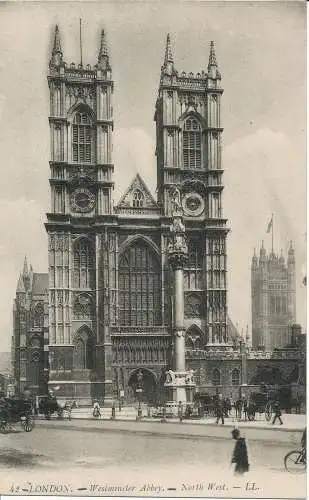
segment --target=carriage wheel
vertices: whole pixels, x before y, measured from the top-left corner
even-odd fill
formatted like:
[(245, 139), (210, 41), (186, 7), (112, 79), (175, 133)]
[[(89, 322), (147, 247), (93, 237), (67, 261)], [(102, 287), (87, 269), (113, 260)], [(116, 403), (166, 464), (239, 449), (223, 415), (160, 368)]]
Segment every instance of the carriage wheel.
[(254, 421), (255, 419), (255, 414), (254, 412), (250, 412), (249, 414), (248, 412), (248, 420), (250, 421)]
[(24, 428), (25, 432), (31, 432), (33, 430), (34, 426), (34, 419), (31, 415), (29, 418), (28, 416), (24, 423)]
[(267, 422), (270, 422), (272, 415), (272, 404), (273, 403), (269, 402), (266, 404), (265, 411), (265, 418)]

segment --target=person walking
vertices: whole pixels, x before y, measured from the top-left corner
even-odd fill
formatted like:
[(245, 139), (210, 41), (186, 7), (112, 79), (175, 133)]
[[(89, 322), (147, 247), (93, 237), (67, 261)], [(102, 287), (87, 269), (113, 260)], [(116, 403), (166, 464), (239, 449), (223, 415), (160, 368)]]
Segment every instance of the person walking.
[(278, 418), (279, 421), (281, 426), (283, 423), (281, 417), (282, 413), (281, 412), (280, 404), (278, 400), (276, 400), (273, 407), (274, 411), (274, 415), (272, 423), (273, 426)]
[(235, 475), (242, 475), (249, 471), (248, 449), (246, 441), (244, 437), (241, 437), (239, 429), (235, 428), (232, 432), (232, 438), (236, 441), (233, 452), (232, 457), (232, 464)]
[(243, 400), (242, 404), (244, 415), (245, 421), (247, 421), (248, 405), (248, 401), (246, 397), (244, 397)]
[(216, 415), (217, 419), (216, 420), (216, 424), (218, 424), (220, 419), (223, 426), (224, 424), (224, 412), (222, 396), (220, 394), (219, 397), (216, 402)]
[(242, 401), (239, 397), (235, 404), (236, 416), (236, 420), (241, 420), (242, 412)]
[(100, 407), (98, 400), (95, 399), (94, 401), (93, 408), (93, 417), (95, 417), (96, 418), (101, 416)]
[(178, 408), (178, 416), (181, 423), (183, 420), (183, 410), (182, 403), (183, 402), (179, 401)]

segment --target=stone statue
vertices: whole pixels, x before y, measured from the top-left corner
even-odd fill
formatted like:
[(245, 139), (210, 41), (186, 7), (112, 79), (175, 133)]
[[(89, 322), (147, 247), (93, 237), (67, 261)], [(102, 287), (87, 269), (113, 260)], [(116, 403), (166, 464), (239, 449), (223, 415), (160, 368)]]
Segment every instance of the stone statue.
[(181, 196), (181, 195), (180, 191), (178, 187), (175, 187), (171, 192), (171, 198), (172, 206), (171, 208), (172, 216), (177, 215), (182, 215)]
[(175, 382), (175, 374), (172, 370), (168, 370), (166, 373), (166, 379), (165, 384), (174, 384)]
[(190, 385), (194, 385), (193, 376), (194, 378), (194, 369), (193, 371), (192, 369), (188, 371), (186, 377), (185, 382), (186, 380), (186, 384)]
[(173, 218), (173, 222), (170, 228), (171, 233), (172, 237), (171, 236), (171, 241), (168, 248), (170, 252), (182, 252), (187, 253), (187, 247), (185, 233), (185, 227), (180, 216), (175, 217)]

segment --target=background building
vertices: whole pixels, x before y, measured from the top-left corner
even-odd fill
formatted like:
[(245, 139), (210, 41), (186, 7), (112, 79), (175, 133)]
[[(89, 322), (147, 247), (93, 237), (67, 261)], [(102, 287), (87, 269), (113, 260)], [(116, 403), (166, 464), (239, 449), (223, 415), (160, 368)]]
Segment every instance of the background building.
[(12, 373), (16, 390), (21, 393), (26, 385), (30, 388), (33, 394), (45, 394), (47, 390), (48, 374), (48, 288), (48, 275), (43, 273), (34, 273), (31, 265), (29, 269), (26, 258), (25, 258), (23, 270), (19, 277), (13, 309), (13, 327), (12, 350)]
[(263, 349), (270, 351), (277, 347), (281, 347), (289, 343), (291, 338), (291, 327), (296, 321), (295, 264), (295, 259), (294, 250), (291, 242), (286, 263), (282, 252), (280, 257), (272, 251), (268, 256), (263, 244), (260, 250), (259, 260), (255, 254), (252, 259), (251, 272), (252, 314), (252, 347)]

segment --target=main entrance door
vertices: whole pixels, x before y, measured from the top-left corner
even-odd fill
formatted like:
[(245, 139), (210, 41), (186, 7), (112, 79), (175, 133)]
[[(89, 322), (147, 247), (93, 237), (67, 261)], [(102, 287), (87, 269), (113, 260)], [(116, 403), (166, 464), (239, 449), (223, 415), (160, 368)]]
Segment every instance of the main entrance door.
[(147, 403), (151, 405), (156, 405), (158, 398), (158, 385), (155, 374), (149, 370), (142, 368), (138, 368), (131, 374), (128, 383), (128, 387), (129, 397), (130, 401), (138, 401), (140, 397), (141, 402)]

